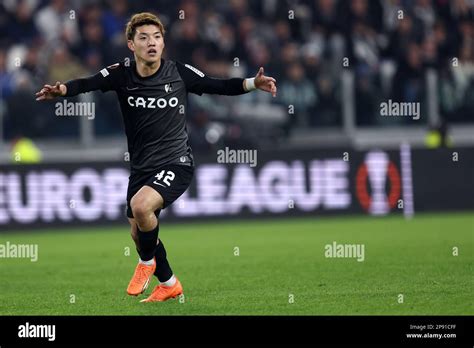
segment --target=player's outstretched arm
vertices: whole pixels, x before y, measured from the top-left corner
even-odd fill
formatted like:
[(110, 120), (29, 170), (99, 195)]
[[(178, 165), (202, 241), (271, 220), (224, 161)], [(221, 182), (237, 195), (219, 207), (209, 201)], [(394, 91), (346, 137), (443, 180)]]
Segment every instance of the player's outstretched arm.
[(120, 64), (118, 63), (101, 70), (101, 71), (94, 75), (88, 77), (71, 80), (64, 83), (65, 84), (58, 82), (53, 86), (45, 84), (40, 91), (36, 93), (36, 101), (48, 100), (63, 96), (64, 97), (71, 97), (83, 93), (85, 93), (97, 90), (104, 92), (117, 88), (122, 82)]
[(67, 92), (67, 88), (65, 84), (61, 84), (59, 81), (53, 86), (46, 84), (43, 87), (40, 91), (36, 93), (36, 100), (39, 101), (46, 100), (50, 100), (56, 98), (56, 97), (65, 96)]
[(182, 63), (176, 62), (179, 73), (185, 83), (186, 87), (189, 92), (201, 95), (204, 93), (211, 94), (228, 95), (232, 96), (244, 94), (254, 90), (259, 89), (271, 93), (275, 98), (277, 93), (276, 81), (273, 77), (265, 76), (263, 67), (260, 68), (257, 74), (254, 78), (235, 78), (225, 79), (215, 78), (207, 76), (202, 72), (196, 68), (188, 64), (183, 65)]

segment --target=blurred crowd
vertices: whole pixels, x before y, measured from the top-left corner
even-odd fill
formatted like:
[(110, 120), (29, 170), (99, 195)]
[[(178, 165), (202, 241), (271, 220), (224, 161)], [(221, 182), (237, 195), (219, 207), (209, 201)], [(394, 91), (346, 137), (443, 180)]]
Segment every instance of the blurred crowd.
[[(229, 141), (252, 142), (252, 134), (267, 134), (269, 139), (283, 138), (296, 129), (315, 127), (340, 127), (342, 123), (342, 75), (345, 69), (354, 72), (355, 113), (358, 125), (379, 125), (386, 121), (378, 115), (380, 102), (387, 99), (421, 102), (422, 110), (426, 104), (426, 71), (435, 71), (438, 80), (437, 91), (440, 113), (447, 122), (474, 122), (474, 0), (228, 0), (162, 0), (158, 1), (96, 0), (1, 0), (0, 5), (0, 108), (4, 137), (10, 139), (21, 135), (37, 138), (77, 136), (80, 128), (78, 119), (60, 119), (55, 117), (52, 103), (36, 103), (33, 95), (43, 84), (67, 80), (96, 73), (104, 67), (132, 56), (126, 46), (124, 28), (131, 14), (150, 10), (158, 15), (167, 28), (165, 57), (194, 65), (214, 77), (254, 76), (260, 66), (278, 81), (278, 98), (272, 98), (270, 94), (254, 93), (232, 98), (216, 96), (190, 97), (189, 126), (193, 144), (201, 149), (225, 137)], [(113, 94), (94, 92), (91, 96), (96, 103), (95, 134), (101, 136), (121, 134), (122, 128), (118, 105)], [(408, 123), (404, 118), (390, 123)]]

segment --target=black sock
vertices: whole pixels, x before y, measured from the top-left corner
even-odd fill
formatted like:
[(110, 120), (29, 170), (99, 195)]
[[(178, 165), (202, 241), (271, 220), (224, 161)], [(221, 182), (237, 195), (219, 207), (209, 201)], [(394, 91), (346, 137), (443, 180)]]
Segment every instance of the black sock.
[(154, 273), (160, 282), (166, 282), (172, 277), (173, 273), (166, 257), (167, 256), (165, 248), (161, 240), (159, 240), (159, 243), (156, 248), (155, 253), (156, 265), (156, 269)]
[(138, 237), (140, 249), (140, 257), (142, 261), (148, 261), (152, 259), (155, 255), (156, 244), (158, 239), (159, 224), (152, 230), (148, 232), (143, 232), (138, 229)]

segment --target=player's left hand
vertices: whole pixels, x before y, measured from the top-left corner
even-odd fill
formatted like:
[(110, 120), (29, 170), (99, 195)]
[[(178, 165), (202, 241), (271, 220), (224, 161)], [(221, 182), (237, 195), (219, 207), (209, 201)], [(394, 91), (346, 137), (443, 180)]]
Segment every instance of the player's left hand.
[(277, 92), (276, 81), (274, 78), (267, 76), (264, 75), (264, 68), (262, 67), (261, 66), (255, 78), (255, 87), (258, 89), (271, 93), (273, 97), (276, 97)]

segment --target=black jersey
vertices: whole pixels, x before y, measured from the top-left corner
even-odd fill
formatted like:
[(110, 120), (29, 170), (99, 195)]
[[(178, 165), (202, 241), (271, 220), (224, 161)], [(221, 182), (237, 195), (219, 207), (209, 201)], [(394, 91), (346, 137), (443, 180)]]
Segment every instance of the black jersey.
[(192, 151), (188, 144), (188, 138), (186, 127), (187, 93), (190, 92), (200, 95), (204, 93), (228, 95), (237, 95), (246, 93), (243, 87), (243, 79), (239, 78), (225, 79), (210, 78), (194, 67), (170, 60), (162, 59), (159, 70), (151, 76), (143, 77), (137, 73), (135, 61), (118, 63), (103, 69), (97, 74), (87, 78), (74, 80), (66, 82), (67, 90), (66, 97), (99, 89), (104, 92), (113, 90), (117, 93), (123, 118), (130, 156), (132, 173), (137, 172), (149, 172), (165, 164), (178, 163), (185, 165), (193, 165)]

